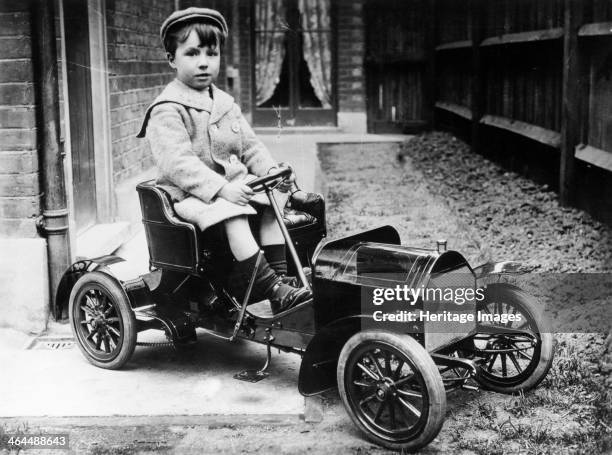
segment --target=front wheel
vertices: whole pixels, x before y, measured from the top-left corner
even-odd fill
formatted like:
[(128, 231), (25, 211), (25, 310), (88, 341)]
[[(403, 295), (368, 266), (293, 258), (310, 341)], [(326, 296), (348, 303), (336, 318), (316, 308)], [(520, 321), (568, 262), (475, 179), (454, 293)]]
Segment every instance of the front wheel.
[[(487, 286), (485, 298), (477, 307), (480, 314), (498, 322), (481, 323), (477, 329), (479, 333), (474, 338), (473, 349), (475, 355), (484, 358), (479, 370), (477, 380), (484, 388), (502, 393), (513, 393), (534, 388), (544, 379), (553, 362), (553, 336), (549, 325), (539, 310), (537, 300), (516, 286), (502, 283)], [(503, 322), (503, 317), (509, 315), (518, 320)]]
[(120, 284), (115, 279), (101, 272), (91, 272), (83, 275), (76, 283), (71, 293), (69, 310), (71, 327), (78, 346), (89, 362), (101, 368), (110, 369), (119, 369), (129, 360), (135, 349), (137, 338), (136, 320), (128, 298)]
[(446, 395), (441, 376), (433, 360), (427, 352), (416, 340), (406, 335), (377, 331), (365, 331), (356, 334), (347, 341), (340, 354), (337, 370), (337, 378), (340, 396), (349, 415), (358, 428), (366, 434), (369, 439), (380, 445), (393, 450), (416, 450), (426, 445), (434, 439), (441, 429), (444, 420), (446, 407)]

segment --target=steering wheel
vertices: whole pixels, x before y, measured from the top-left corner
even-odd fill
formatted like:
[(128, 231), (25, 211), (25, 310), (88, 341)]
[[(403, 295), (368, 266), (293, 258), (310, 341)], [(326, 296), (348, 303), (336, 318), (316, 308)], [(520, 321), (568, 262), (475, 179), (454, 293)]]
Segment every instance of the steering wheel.
[(288, 167), (286, 168), (282, 168), (279, 170), (270, 174), (257, 178), (247, 183), (247, 184), (252, 190), (256, 192), (260, 192), (265, 191), (266, 187), (271, 189), (278, 184), (292, 173), (292, 169)]

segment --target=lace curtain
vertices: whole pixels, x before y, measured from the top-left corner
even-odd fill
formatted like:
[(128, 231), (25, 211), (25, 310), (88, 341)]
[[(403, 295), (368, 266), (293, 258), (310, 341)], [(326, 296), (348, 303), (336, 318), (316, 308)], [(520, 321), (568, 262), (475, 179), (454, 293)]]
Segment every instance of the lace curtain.
[[(259, 107), (272, 97), (279, 82), (282, 65), (285, 55), (285, 31), (282, 24), (286, 24), (286, 9), (284, 0), (258, 0), (255, 7), (256, 41), (256, 51), (257, 59), (255, 67), (256, 77), (256, 103)], [(331, 93), (332, 89), (331, 74), (331, 43), (330, 0), (299, 0), (298, 6), (300, 14), (300, 21), (303, 32), (303, 53), (310, 72), (310, 83), (323, 108), (331, 108)]]
[(303, 31), (303, 46), (304, 58), (308, 66), (311, 75), (310, 82), (318, 99), (324, 108), (331, 108), (331, 93), (332, 89), (331, 74), (331, 41), (330, 8), (330, 0), (299, 0), (299, 7), (301, 24)]
[(255, 7), (256, 41), (256, 53), (257, 59), (255, 67), (256, 77), (256, 105), (261, 105), (271, 98), (279, 82), (279, 78), (285, 54), (285, 48), (284, 44), (285, 34), (280, 25), (285, 22), (286, 13), (284, 0), (258, 0)]

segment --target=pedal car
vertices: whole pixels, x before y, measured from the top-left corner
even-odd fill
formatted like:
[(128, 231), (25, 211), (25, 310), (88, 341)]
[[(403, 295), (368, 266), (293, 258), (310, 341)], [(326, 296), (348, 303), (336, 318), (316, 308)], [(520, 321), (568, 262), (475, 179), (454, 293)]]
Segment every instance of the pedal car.
[[(353, 421), (373, 442), (393, 450), (415, 450), (431, 442), (440, 431), (446, 413), (446, 392), (450, 389), (483, 387), (506, 394), (534, 388), (545, 376), (552, 362), (553, 340), (533, 298), (515, 286), (489, 279), (496, 274), (510, 271), (511, 263), (488, 264), (473, 269), (459, 252), (402, 246), (397, 231), (389, 225), (339, 239), (326, 240), (325, 205), (320, 195), (298, 191), (290, 199), (289, 208), (280, 212), (271, 190), (291, 172), (286, 169), (252, 181), (249, 186), (268, 195), (293, 259), (293, 274), (313, 291), (313, 298), (279, 314), (272, 314), (268, 301), (249, 304), (250, 286), (242, 302), (227, 293), (224, 278), (232, 260), (222, 236), (212, 231), (200, 232), (195, 226), (178, 218), (165, 191), (150, 181), (137, 185), (150, 258), (150, 272), (138, 277), (122, 277), (113, 270), (122, 259), (112, 255), (77, 262), (65, 273), (57, 293), (57, 316), (67, 312), (77, 344), (89, 362), (101, 368), (119, 369), (132, 357), (139, 331), (161, 329), (178, 349), (195, 342), (198, 327), (231, 341), (240, 338), (267, 345), (268, 358), (262, 370), (242, 372), (236, 378), (256, 381), (266, 376), (272, 347), (302, 355), (298, 387), (303, 396), (313, 395), (337, 387), (344, 406)], [(466, 323), (443, 321), (394, 322), (377, 323), (373, 315), (380, 307), (372, 304), (372, 295), (380, 290), (401, 289), (401, 285), (416, 289), (453, 288), (482, 286), (483, 299), (462, 306), (463, 314), (471, 314), (474, 320)], [(439, 299), (428, 299), (425, 292), (408, 308), (442, 314), (445, 310)], [(493, 316), (486, 323), (475, 319), (476, 314)], [(515, 322), (500, 318), (512, 314)]]

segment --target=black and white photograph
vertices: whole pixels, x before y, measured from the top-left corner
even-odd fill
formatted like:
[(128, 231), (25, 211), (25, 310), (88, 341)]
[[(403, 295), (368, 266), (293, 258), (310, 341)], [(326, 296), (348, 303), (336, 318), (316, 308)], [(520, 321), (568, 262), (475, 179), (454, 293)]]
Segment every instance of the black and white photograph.
[(135, 454), (602, 454), (612, 453), (612, 0), (0, 0), (0, 454)]

